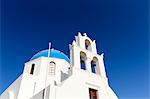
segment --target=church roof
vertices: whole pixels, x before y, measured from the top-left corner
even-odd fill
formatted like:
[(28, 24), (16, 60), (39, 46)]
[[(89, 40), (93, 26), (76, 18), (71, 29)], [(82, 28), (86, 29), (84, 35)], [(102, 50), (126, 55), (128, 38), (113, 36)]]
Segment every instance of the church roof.
[[(62, 59), (66, 60), (69, 64), (70, 62), (70, 60), (67, 55), (66, 55), (62, 52), (58, 50), (52, 49), (50, 49), (50, 56), (49, 57)], [(44, 50), (43, 50), (34, 55), (30, 60), (33, 60), (43, 56), (44, 57), (48, 57), (48, 49)]]

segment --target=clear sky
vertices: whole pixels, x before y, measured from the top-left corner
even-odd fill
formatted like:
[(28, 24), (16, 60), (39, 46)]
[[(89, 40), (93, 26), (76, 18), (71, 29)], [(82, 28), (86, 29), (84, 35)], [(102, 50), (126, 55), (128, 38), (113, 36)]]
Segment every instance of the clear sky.
[(1, 42), (0, 65), (1, 69), (0, 88), (0, 93), (2, 93), (22, 72), (25, 61), (26, 62), (35, 54), (39, 51), (48, 48), (48, 41), (52, 42), (52, 47), (61, 50), (69, 56), (69, 49), (68, 44), (70, 44), (74, 38), (78, 31), (85, 32), (87, 33), (87, 35), (96, 40), (98, 52), (100, 55), (103, 51), (105, 54), (105, 63), (110, 85), (120, 99), (148, 99), (149, 87), (148, 77), (149, 72), (148, 51), (148, 0), (2, 0), (1, 19)]

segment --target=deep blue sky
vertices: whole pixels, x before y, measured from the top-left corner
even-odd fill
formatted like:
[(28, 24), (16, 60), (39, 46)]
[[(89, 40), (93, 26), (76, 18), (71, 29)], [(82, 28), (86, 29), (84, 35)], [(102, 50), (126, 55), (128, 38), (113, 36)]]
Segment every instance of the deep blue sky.
[(148, 77), (149, 71), (148, 64), (148, 0), (73, 0), (19, 0), (2, 0), (1, 19), (1, 54), (0, 65), (1, 69), (0, 88), (0, 94), (22, 73), (24, 63), (28, 61), (34, 54), (43, 49), (48, 48), (48, 41), (52, 42), (52, 47), (60, 50), (69, 55), (69, 49), (68, 44), (71, 43), (78, 31), (87, 32), (86, 34), (97, 41), (97, 48), (99, 54), (103, 52), (105, 53), (105, 63), (110, 85), (119, 97), (121, 99), (148, 99), (148, 93), (150, 93), (148, 89), (149, 85), (148, 81)]

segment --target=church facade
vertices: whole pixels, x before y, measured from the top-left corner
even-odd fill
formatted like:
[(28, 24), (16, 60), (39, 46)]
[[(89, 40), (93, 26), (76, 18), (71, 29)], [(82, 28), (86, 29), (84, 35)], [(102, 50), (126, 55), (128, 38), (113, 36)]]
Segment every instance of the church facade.
[(97, 52), (95, 40), (91, 40), (84, 32), (84, 34), (78, 33), (78, 34), (73, 41), (69, 46), (70, 50), (70, 59), (63, 53), (57, 50), (53, 49), (47, 49), (39, 52), (32, 57), (29, 61), (25, 63), (23, 73), (19, 76), (17, 80), (12, 83), (2, 94), (0, 98), (3, 99), (119, 99), (110, 87), (108, 83), (108, 79), (106, 75), (105, 67), (104, 65), (103, 54), (99, 55)]

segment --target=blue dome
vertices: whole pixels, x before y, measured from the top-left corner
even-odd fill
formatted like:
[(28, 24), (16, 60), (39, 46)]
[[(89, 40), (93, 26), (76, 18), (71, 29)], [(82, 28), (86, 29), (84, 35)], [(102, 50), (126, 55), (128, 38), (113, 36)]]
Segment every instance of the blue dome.
[[(63, 52), (57, 50), (51, 49), (50, 50), (50, 56), (49, 57), (57, 58), (61, 59), (65, 59), (69, 64), (70, 62), (70, 61), (68, 57), (67, 58), (67, 54), (66, 56)], [(30, 60), (33, 60), (43, 56), (44, 57), (48, 57), (48, 50), (49, 49), (45, 50), (39, 52), (33, 56)]]

